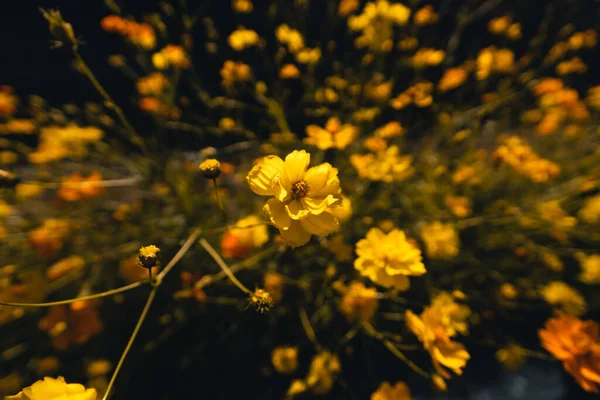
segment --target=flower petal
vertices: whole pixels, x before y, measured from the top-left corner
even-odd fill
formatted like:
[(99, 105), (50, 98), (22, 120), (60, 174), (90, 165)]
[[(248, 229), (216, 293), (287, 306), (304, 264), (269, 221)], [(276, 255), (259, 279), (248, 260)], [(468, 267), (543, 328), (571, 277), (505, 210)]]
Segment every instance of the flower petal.
[(327, 210), (327, 208), (342, 201), (341, 198), (336, 197), (332, 195), (328, 195), (327, 197), (323, 198), (316, 198), (308, 197), (301, 199), (305, 209), (309, 210), (312, 214), (317, 215)]
[(292, 184), (299, 181), (303, 179), (307, 169), (310, 162), (310, 154), (303, 150), (300, 151), (296, 150), (286, 156), (285, 161), (285, 172), (288, 182)]
[(292, 221), (289, 227), (289, 229), (285, 230), (280, 229), (280, 234), (287, 244), (293, 247), (298, 247), (303, 245), (307, 243), (311, 238), (311, 234), (304, 229), (302, 225), (299, 221)]
[(289, 217), (294, 220), (301, 220), (307, 218), (311, 212), (309, 210), (303, 209), (301, 201), (293, 200), (285, 205), (285, 209)]
[(302, 225), (306, 230), (312, 234), (320, 236), (326, 236), (338, 230), (339, 228), (339, 223), (335, 217), (331, 214), (327, 212), (323, 212), (322, 214), (316, 215), (311, 214), (306, 218), (300, 221)]
[(285, 165), (283, 160), (279, 157), (271, 155), (263, 158), (258, 164), (254, 166), (248, 174), (246, 179), (252, 191), (259, 195), (268, 196), (274, 194), (273, 184), (276, 177), (283, 174), (285, 170)]
[(286, 230), (290, 227), (291, 219), (286, 211), (284, 204), (276, 199), (271, 199), (264, 205), (263, 210), (267, 221), (281, 230)]

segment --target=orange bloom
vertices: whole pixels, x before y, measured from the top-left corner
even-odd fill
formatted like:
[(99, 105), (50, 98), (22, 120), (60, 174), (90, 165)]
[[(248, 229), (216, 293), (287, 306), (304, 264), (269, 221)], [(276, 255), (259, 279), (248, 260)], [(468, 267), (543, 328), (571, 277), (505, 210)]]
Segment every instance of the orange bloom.
[(87, 302), (84, 307), (74, 307), (76, 303), (69, 307), (65, 305), (56, 306), (51, 308), (49, 314), (40, 321), (39, 328), (49, 333), (52, 338), (52, 345), (59, 350), (66, 350), (70, 344), (82, 344), (88, 341), (92, 337), (98, 334), (102, 329), (102, 323), (97, 312), (92, 303)]
[(101, 194), (104, 188), (97, 184), (102, 181), (102, 177), (98, 172), (94, 172), (85, 178), (78, 173), (75, 173), (69, 177), (63, 178), (61, 188), (58, 193), (59, 197), (65, 201), (74, 202), (74, 201), (90, 199), (96, 197)]
[(17, 98), (13, 94), (13, 89), (9, 86), (0, 86), (0, 115), (9, 116), (15, 113), (16, 109), (17, 102)]
[(58, 219), (51, 219), (44, 221), (43, 225), (29, 232), (29, 240), (33, 246), (37, 249), (39, 255), (43, 257), (49, 256), (58, 250), (62, 248), (64, 239), (67, 237), (70, 232), (71, 228), (69, 221)]
[(558, 359), (562, 361), (564, 369), (575, 378), (578, 383), (585, 391), (598, 393), (600, 389), (600, 326), (597, 322), (590, 320), (584, 321), (572, 316), (562, 315), (557, 318), (551, 318), (547, 320), (544, 328), (538, 331), (542, 346)]

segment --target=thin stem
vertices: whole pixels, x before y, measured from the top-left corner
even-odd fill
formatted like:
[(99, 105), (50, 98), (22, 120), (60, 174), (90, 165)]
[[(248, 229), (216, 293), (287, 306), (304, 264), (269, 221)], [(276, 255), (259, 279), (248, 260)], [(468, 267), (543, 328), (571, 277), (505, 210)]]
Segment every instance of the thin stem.
[(199, 241), (200, 245), (206, 250), (217, 263), (230, 280), (241, 290), (245, 293), (249, 295), (254, 294), (249, 289), (238, 280), (222, 258), (210, 244), (203, 237)]
[(87, 77), (105, 101), (105, 105), (113, 110), (128, 133), (130, 142), (140, 148), (145, 155), (149, 154), (144, 141), (139, 135), (126, 117), (123, 111), (112, 98), (97, 79), (80, 54), (77, 47), (73, 47), (73, 53), (78, 63), (82, 73)]
[(303, 307), (299, 307), (299, 315), (302, 326), (309, 340), (318, 348), (319, 346), (316, 336), (315, 332), (309, 319), (305, 309)]
[(59, 301), (43, 303), (22, 303), (4, 302), (0, 301), (0, 305), (18, 307), (48, 307), (67, 304), (73, 303), (79, 301), (83, 301), (96, 299), (113, 295), (131, 290), (140, 286), (145, 282), (143, 281), (139, 281), (129, 285), (99, 293), (91, 295), (79, 297), (71, 299)]
[(151, 305), (156, 295), (158, 286), (155, 286), (150, 293), (140, 316), (129, 340), (114, 371), (105, 393), (102, 400), (108, 399), (108, 397), (123, 364), (134, 342), (145, 319), (147, 315)]
[(221, 197), (220, 197), (218, 184), (216, 179), (212, 179), (213, 184), (213, 188), (218, 205), (221, 211), (226, 218), (226, 216), (225, 211), (222, 202)]
[(365, 330), (367, 334), (381, 341), (388, 350), (397, 357), (405, 363), (414, 371), (423, 377), (429, 380), (430, 375), (414, 363), (389, 340), (387, 339), (381, 334), (375, 330), (375, 329), (369, 322), (363, 321), (361, 324)]
[(155, 286), (153, 279), (152, 270), (152, 268), (148, 268), (149, 278), (148, 277), (149, 281), (149, 282), (151, 286)]
[(157, 284), (160, 284), (164, 278), (176, 264), (187, 252), (193, 244), (201, 234), (202, 230), (200, 228), (196, 228), (188, 238), (184, 244), (180, 249), (161, 272), (157, 276)]

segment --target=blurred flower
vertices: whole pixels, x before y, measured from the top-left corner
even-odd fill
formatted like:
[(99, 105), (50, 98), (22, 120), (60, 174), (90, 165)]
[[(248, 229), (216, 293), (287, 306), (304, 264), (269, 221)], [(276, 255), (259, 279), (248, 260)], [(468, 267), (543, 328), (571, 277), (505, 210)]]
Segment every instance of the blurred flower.
[(273, 350), (271, 354), (271, 360), (274, 367), (277, 372), (283, 374), (290, 374), (294, 372), (297, 368), (298, 364), (298, 351), (297, 347), (286, 346), (284, 347), (278, 347)]
[(52, 125), (41, 128), (37, 150), (28, 155), (29, 161), (35, 164), (47, 163), (60, 160), (67, 157), (84, 157), (87, 153), (86, 144), (89, 143), (100, 141), (104, 135), (103, 131), (96, 127), (81, 127), (72, 124), (65, 126), (56, 126)]
[(377, 291), (373, 288), (366, 288), (362, 282), (357, 281), (353, 281), (346, 287), (342, 287), (341, 290), (342, 297), (339, 304), (340, 311), (346, 318), (350, 322), (358, 320), (361, 321), (370, 321), (373, 317), (378, 307)]
[(468, 71), (463, 67), (455, 67), (446, 70), (443, 75), (438, 84), (438, 90), (442, 93), (456, 88), (462, 85), (467, 79), (468, 75)]
[(446, 205), (456, 217), (463, 218), (469, 216), (471, 213), (471, 203), (469, 198), (464, 196), (455, 196), (447, 195), (444, 200)]
[(75, 303), (70, 306), (62, 305), (51, 307), (48, 315), (40, 320), (39, 327), (48, 333), (51, 339), (53, 347), (59, 350), (66, 350), (71, 344), (81, 344), (85, 343), (91, 338), (101, 332), (102, 328), (102, 324), (99, 315), (92, 302), (84, 302), (83, 307), (80, 306), (74, 307)]
[(265, 290), (270, 293), (274, 304), (279, 303), (283, 297), (283, 292), (285, 285), (283, 277), (279, 274), (275, 272), (267, 272), (264, 277), (264, 284)]
[(16, 110), (17, 102), (17, 98), (18, 97), (14, 96), (12, 87), (8, 86), (0, 86), (0, 116), (10, 116), (14, 114)]
[(395, 137), (404, 136), (405, 130), (399, 122), (395, 121), (391, 121), (382, 126), (378, 128), (374, 131), (374, 136), (380, 138), (385, 139), (389, 139)]
[(432, 258), (437, 259), (450, 259), (456, 257), (459, 252), (459, 235), (451, 224), (444, 224), (438, 221), (435, 221), (424, 226), (421, 231), (421, 237), (425, 244), (427, 255)]
[(596, 195), (589, 198), (584, 201), (583, 205), (578, 212), (578, 217), (583, 221), (590, 224), (597, 224), (600, 220), (600, 195)]
[(468, 326), (467, 321), (471, 315), (471, 309), (466, 305), (456, 302), (456, 298), (451, 294), (446, 292), (442, 292), (432, 299), (430, 307), (440, 312), (441, 323), (450, 337), (459, 333), (463, 335), (468, 334)]
[(445, 51), (441, 50), (429, 48), (420, 48), (415, 54), (412, 58), (412, 65), (416, 68), (422, 68), (428, 66), (435, 66), (440, 64), (444, 60), (445, 56)]
[(58, 196), (65, 201), (71, 202), (90, 199), (99, 196), (105, 189), (100, 185), (98, 183), (102, 182), (102, 177), (98, 172), (94, 172), (85, 178), (78, 173), (74, 173), (73, 175), (61, 179), (61, 187), (58, 192)]
[(558, 75), (577, 74), (582, 74), (587, 71), (587, 67), (579, 57), (574, 57), (569, 60), (561, 61), (556, 67), (556, 72)]
[(525, 364), (527, 360), (527, 356), (524, 348), (517, 344), (513, 343), (499, 349), (496, 353), (496, 358), (506, 369), (511, 370), (516, 370)]
[(568, 215), (561, 206), (559, 200), (551, 200), (536, 204), (536, 210), (540, 215), (541, 219), (551, 224), (554, 236), (559, 240), (563, 241), (566, 240), (566, 235), (577, 223), (577, 218)]
[(545, 182), (560, 173), (560, 165), (542, 158), (538, 155), (520, 138), (516, 136), (510, 136), (504, 140), (492, 155), (492, 159), (499, 160), (511, 166), (516, 172), (529, 178), (535, 182)]
[(381, 383), (377, 390), (371, 395), (370, 400), (413, 400), (410, 390), (408, 386), (405, 382), (396, 382), (393, 387), (389, 382), (386, 381)]
[(509, 73), (513, 72), (515, 68), (514, 55), (513, 51), (509, 49), (498, 49), (493, 46), (480, 50), (476, 62), (476, 76), (479, 81), (488, 78), (492, 72)]
[(63, 377), (54, 378), (46, 377), (44, 379), (36, 382), (31, 386), (24, 389), (15, 396), (7, 396), (5, 400), (96, 400), (97, 394), (95, 389), (86, 389), (82, 384), (68, 384)]
[(31, 243), (37, 250), (39, 255), (43, 257), (49, 256), (61, 248), (65, 239), (70, 233), (71, 229), (71, 225), (68, 220), (60, 219), (47, 219), (37, 228), (29, 232), (28, 236)]
[(152, 55), (152, 63), (157, 69), (164, 70), (172, 67), (180, 69), (185, 69), (189, 68), (191, 64), (188, 56), (182, 46), (171, 44), (167, 44), (163, 49), (156, 53)]
[(253, 4), (251, 0), (232, 0), (232, 9), (237, 13), (249, 13), (253, 11)]
[(585, 300), (578, 291), (565, 283), (560, 281), (551, 281), (539, 290), (541, 297), (549, 304), (557, 308), (558, 310), (570, 315), (579, 316), (585, 314), (587, 309), (586, 301)]
[(433, 24), (437, 22), (439, 18), (438, 14), (436, 13), (431, 5), (425, 5), (425, 6), (416, 11), (413, 17), (414, 21), (417, 26), (421, 26)]
[(55, 280), (63, 277), (75, 271), (81, 271), (85, 265), (85, 260), (79, 256), (73, 255), (62, 259), (57, 262), (51, 266), (46, 270), (46, 277), (50, 280)]
[(351, 124), (347, 123), (342, 125), (338, 117), (332, 117), (328, 119), (324, 129), (316, 125), (310, 125), (306, 127), (306, 132), (308, 137), (303, 141), (306, 143), (315, 146), (321, 150), (325, 150), (330, 148), (343, 149), (353, 142), (356, 138), (358, 133), (358, 128)]
[(149, 75), (138, 79), (136, 83), (136, 87), (139, 94), (143, 96), (160, 96), (169, 84), (168, 78), (163, 74), (159, 72), (155, 72)]
[(288, 49), (290, 53), (295, 54), (304, 48), (304, 39), (302, 35), (298, 30), (290, 28), (287, 24), (282, 24), (276, 28), (275, 34), (278, 41), (283, 44), (287, 45)]
[(320, 60), (321, 56), (321, 49), (317, 47), (311, 49), (309, 48), (304, 48), (299, 51), (296, 55), (296, 59), (298, 63), (303, 64), (316, 64)]
[(343, 17), (347, 16), (357, 10), (359, 6), (360, 5), (359, 0), (340, 0), (340, 2), (338, 6), (338, 14)]
[(578, 257), (582, 271), (579, 276), (579, 280), (587, 284), (600, 284), (600, 254), (588, 255), (590, 256), (582, 255)]
[(133, 44), (147, 50), (153, 49), (156, 45), (156, 38), (155, 33), (151, 25), (144, 23), (139, 23), (113, 15), (109, 15), (102, 19), (101, 25), (104, 30), (108, 32), (114, 32), (126, 37)]
[(235, 228), (230, 228), (224, 234), (221, 243), (222, 255), (227, 258), (245, 258), (255, 249), (264, 245), (269, 239), (268, 231), (263, 219), (255, 215), (250, 215), (237, 221)]
[(251, 46), (256, 46), (260, 43), (260, 38), (256, 31), (241, 27), (231, 33), (228, 39), (229, 44), (234, 50), (239, 51)]
[(356, 43), (357, 47), (369, 47), (372, 51), (379, 52), (386, 52), (391, 50), (393, 46), (393, 30), (394, 26), (403, 26), (408, 22), (411, 12), (409, 8), (400, 3), (391, 4), (386, 0), (378, 0), (375, 2), (368, 2), (360, 15), (350, 17), (348, 20), (348, 26), (351, 31), (361, 31), (361, 36), (356, 39)]
[(371, 153), (363, 155), (353, 154), (350, 157), (350, 162), (356, 169), (360, 177), (375, 181), (382, 181), (386, 182), (401, 181), (412, 175), (414, 171), (412, 164), (412, 156), (408, 155), (400, 155), (399, 146), (391, 145), (386, 150), (375, 153)]
[(343, 195), (342, 196), (341, 202), (338, 204), (328, 208), (327, 211), (331, 213), (339, 222), (341, 224), (347, 221), (351, 216), (353, 212), (352, 204), (351, 199)]
[(314, 356), (311, 362), (308, 375), (306, 379), (306, 385), (312, 393), (319, 395), (323, 395), (328, 394), (335, 382), (335, 376), (341, 372), (341, 364), (338, 357), (330, 352), (324, 351)]
[(551, 318), (547, 320), (544, 327), (538, 331), (542, 346), (563, 363), (563, 368), (574, 377), (577, 382), (585, 391), (597, 393), (600, 388), (600, 327), (597, 322), (590, 320), (584, 321), (568, 315), (563, 315), (556, 318)]
[(407, 290), (410, 284), (407, 276), (422, 276), (426, 271), (423, 264), (420, 250), (414, 246), (408, 241), (404, 232), (395, 228), (387, 235), (377, 228), (371, 228), (365, 238), (360, 240), (356, 244), (356, 253), (358, 257), (354, 263), (355, 269), (359, 271), (362, 276), (368, 277), (371, 281), (387, 288), (393, 288), (399, 290)]
[(221, 85), (227, 89), (231, 89), (234, 85), (236, 83), (248, 81), (252, 76), (252, 74), (250, 66), (244, 63), (227, 60), (224, 64), (220, 71), (220, 75), (222, 80)]
[(267, 156), (251, 169), (247, 177), (251, 190), (261, 196), (275, 196), (264, 205), (265, 216), (268, 222), (278, 228), (284, 240), (290, 245), (294, 247), (306, 244), (312, 235), (325, 236), (338, 230), (339, 222), (326, 208), (339, 204), (341, 200), (341, 190), (339, 186), (338, 170), (327, 163), (308, 169), (310, 161), (310, 155), (305, 150), (300, 151), (296, 150), (286, 156), (285, 161), (276, 156)]
[(282, 79), (295, 79), (300, 77), (300, 70), (293, 64), (286, 64), (280, 69), (279, 73), (279, 77)]

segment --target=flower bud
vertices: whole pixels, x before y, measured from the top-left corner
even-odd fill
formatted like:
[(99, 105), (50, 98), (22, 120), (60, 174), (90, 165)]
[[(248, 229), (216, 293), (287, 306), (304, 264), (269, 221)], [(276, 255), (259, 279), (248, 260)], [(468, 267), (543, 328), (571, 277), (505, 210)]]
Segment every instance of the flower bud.
[(144, 246), (144, 247), (140, 248), (139, 253), (137, 260), (137, 264), (141, 267), (149, 269), (160, 266), (160, 259), (159, 261), (160, 249), (154, 245)]
[(47, 11), (42, 9), (41, 11), (44, 17), (49, 24), (49, 29), (52, 36), (57, 40), (60, 45), (70, 45), (74, 47), (78, 47), (78, 42), (76, 38), (71, 24), (64, 21), (61, 14), (59, 10), (49, 10)]
[(214, 179), (218, 178), (221, 172), (220, 165), (219, 161), (215, 159), (207, 159), (199, 165), (199, 169), (200, 169), (204, 177), (208, 179)]

